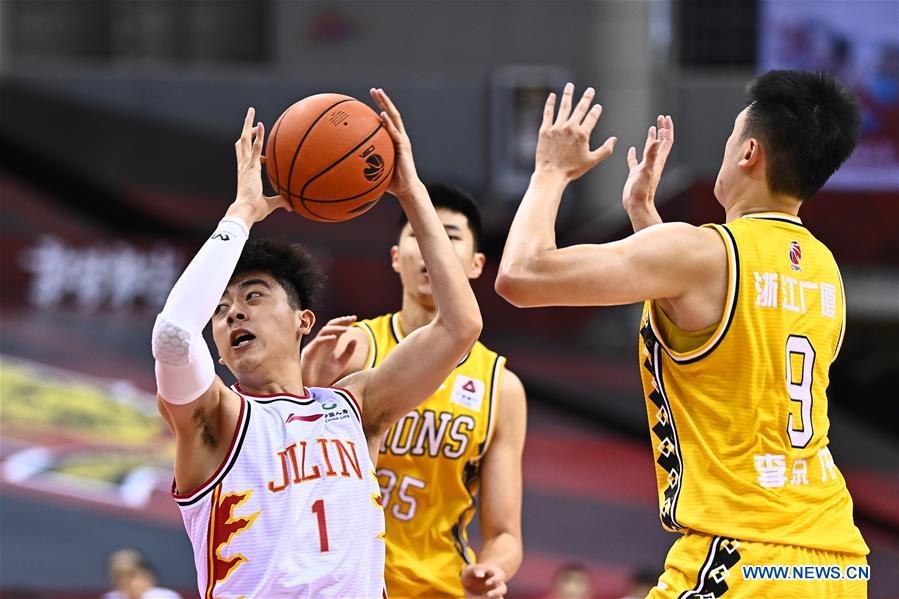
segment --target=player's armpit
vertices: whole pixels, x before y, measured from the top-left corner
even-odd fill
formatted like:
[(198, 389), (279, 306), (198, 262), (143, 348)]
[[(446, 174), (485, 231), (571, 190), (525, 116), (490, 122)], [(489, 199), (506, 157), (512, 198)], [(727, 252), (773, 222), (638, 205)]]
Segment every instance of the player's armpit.
[(161, 414), (175, 434), (175, 477), (177, 488), (182, 492), (191, 490), (201, 485), (215, 473), (228, 450), (240, 415), (240, 398), (224, 384), (220, 377), (216, 377), (209, 389), (193, 402), (182, 405), (172, 404), (157, 395), (157, 404)]
[(720, 237), (715, 231), (682, 223), (666, 223), (647, 228), (624, 239), (606, 244), (587, 244), (537, 251), (518, 262), (502, 264), (496, 282), (496, 289), (499, 294), (518, 307), (556, 306), (596, 306), (629, 304), (649, 299), (674, 299), (727, 275), (727, 260), (726, 251)]
[(195, 434), (197, 429), (195, 422), (198, 414), (204, 414), (207, 420), (214, 419), (214, 414), (220, 404), (222, 397), (225, 393), (233, 394), (220, 378), (216, 376), (207, 390), (194, 400), (185, 404), (175, 404), (168, 401), (157, 391), (157, 402), (160, 413), (172, 429), (176, 436), (191, 436)]
[(481, 534), (483, 541), (483, 548), (478, 556), (478, 563), (498, 565), (505, 574), (505, 580), (511, 579), (520, 566), (523, 554), (521, 528), (522, 484), (522, 456), (526, 433), (526, 400), (524, 388), (519, 378), (508, 370), (502, 373), (496, 418), (496, 428), (481, 465), (481, 486), (479, 494)]

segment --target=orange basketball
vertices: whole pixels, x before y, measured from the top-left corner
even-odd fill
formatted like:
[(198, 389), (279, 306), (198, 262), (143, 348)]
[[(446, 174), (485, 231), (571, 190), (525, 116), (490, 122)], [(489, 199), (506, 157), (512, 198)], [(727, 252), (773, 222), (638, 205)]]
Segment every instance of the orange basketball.
[(344, 221), (360, 215), (375, 205), (391, 181), (394, 165), (394, 145), (378, 115), (367, 105), (349, 96), (329, 93), (310, 96), (292, 105), (281, 115), (272, 128), (266, 147), (266, 168), (269, 179), (275, 191), (289, 200), (296, 212), (309, 219), (327, 222)]

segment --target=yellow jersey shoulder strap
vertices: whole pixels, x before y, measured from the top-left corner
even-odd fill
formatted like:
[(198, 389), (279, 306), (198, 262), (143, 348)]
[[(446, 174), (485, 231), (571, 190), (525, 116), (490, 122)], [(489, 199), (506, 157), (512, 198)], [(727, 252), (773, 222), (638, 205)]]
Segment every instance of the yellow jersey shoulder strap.
[(476, 376), (482, 374), (486, 379), (487, 384), (486, 397), (489, 403), (486, 411), (487, 422), (485, 436), (478, 450), (477, 460), (483, 457), (489, 447), (494, 433), (497, 413), (499, 408), (501, 384), (507, 358), (491, 350), (478, 340), (454, 372), (464, 373), (469, 372)]
[(398, 326), (396, 322), (398, 313), (388, 313), (380, 316), (355, 322), (352, 326), (363, 330), (368, 338), (369, 346), (364, 369), (369, 369), (378, 365), (394, 345), (399, 342), (393, 327)]

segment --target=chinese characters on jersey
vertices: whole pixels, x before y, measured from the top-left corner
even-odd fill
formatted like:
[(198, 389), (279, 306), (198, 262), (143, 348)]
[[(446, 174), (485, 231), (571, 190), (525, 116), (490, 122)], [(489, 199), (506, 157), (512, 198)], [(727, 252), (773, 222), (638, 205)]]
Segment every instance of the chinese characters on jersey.
[(802, 281), (787, 275), (768, 272), (754, 272), (755, 286), (757, 296), (755, 305), (764, 308), (780, 308), (785, 310), (804, 314), (813, 309), (819, 309), (822, 316), (836, 319), (837, 295), (836, 285), (824, 282), (815, 283), (806, 281)]
[(754, 455), (754, 463), (758, 476), (756, 480), (760, 486), (769, 488), (807, 485), (818, 480), (824, 482), (837, 479), (837, 471), (831, 452), (825, 447), (817, 452), (817, 463), (813, 462), (814, 472), (810, 471), (808, 460), (801, 458), (794, 459), (788, 468), (787, 457), (783, 454), (770, 454)]

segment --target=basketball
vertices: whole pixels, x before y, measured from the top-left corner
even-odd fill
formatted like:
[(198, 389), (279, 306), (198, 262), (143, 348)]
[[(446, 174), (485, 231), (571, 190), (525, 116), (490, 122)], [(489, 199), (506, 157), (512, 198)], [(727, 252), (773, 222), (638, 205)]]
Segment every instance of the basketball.
[(310, 96), (291, 105), (274, 123), (266, 148), (266, 170), (273, 189), (290, 201), (295, 212), (309, 219), (326, 222), (344, 221), (360, 215), (375, 205), (391, 181), (394, 165), (394, 147), (391, 137), (382, 124), (379, 115), (367, 105), (349, 96), (331, 93)]

